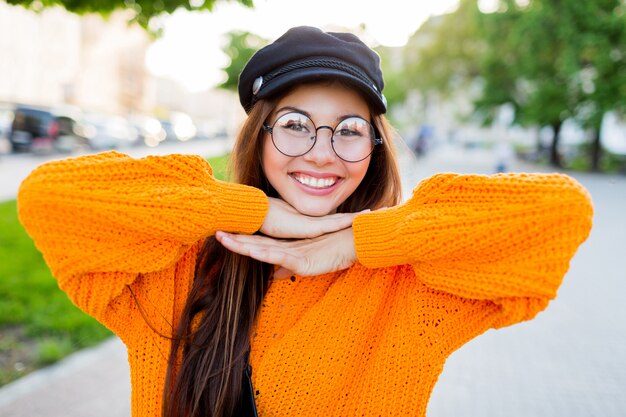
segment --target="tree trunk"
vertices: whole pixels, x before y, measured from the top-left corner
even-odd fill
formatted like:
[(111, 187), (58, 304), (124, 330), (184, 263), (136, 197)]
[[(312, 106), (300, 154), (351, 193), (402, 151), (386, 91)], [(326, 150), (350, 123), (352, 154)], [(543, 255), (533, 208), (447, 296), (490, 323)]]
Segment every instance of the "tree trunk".
[(542, 158), (545, 152), (545, 147), (542, 141), (541, 134), (541, 127), (537, 127), (536, 138), (536, 148), (535, 152), (536, 156), (536, 160), (538, 160)]
[(602, 151), (601, 147), (600, 138), (600, 126), (593, 127), (593, 134), (591, 148), (591, 170), (594, 172), (598, 172), (600, 169), (600, 160)]
[(560, 133), (562, 125), (561, 120), (552, 124), (551, 126), (553, 130), (553, 139), (551, 144), (550, 155), (550, 164), (555, 167), (561, 168), (561, 161), (560, 156), (558, 152), (558, 145), (560, 137)]

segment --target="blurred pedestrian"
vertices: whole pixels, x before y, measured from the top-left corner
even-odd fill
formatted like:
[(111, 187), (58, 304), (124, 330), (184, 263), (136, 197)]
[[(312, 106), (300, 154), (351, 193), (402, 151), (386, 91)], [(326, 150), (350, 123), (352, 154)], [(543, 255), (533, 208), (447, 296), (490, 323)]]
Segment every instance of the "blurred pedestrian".
[(414, 144), (414, 152), (417, 157), (423, 156), (428, 150), (433, 138), (433, 130), (432, 126), (425, 124), (420, 127), (417, 137)]
[(392, 132), (385, 118), (386, 106), (378, 55), (352, 34), (324, 32), (312, 27), (296, 27), (253, 55), (239, 77), (240, 102), (248, 114), (232, 152), (234, 183), (214, 180), (210, 167), (202, 157), (179, 155), (134, 159), (117, 151), (47, 163), (37, 169), (23, 182), (19, 194), (19, 217), (46, 259), (61, 288), (83, 309), (117, 333), (128, 347), (131, 370), (133, 416), (243, 416), (319, 416), (425, 415), (429, 396), (448, 356), (463, 344), (486, 331), (533, 318), (554, 297), (572, 256), (590, 232), (592, 210), (588, 194), (574, 179), (557, 174), (483, 176), (438, 174), (420, 183), (409, 200), (402, 205)]
[(509, 167), (513, 160), (515, 155), (513, 148), (509, 142), (501, 140), (497, 142), (493, 149), (493, 153), (495, 161), (495, 173), (504, 173), (509, 171)]

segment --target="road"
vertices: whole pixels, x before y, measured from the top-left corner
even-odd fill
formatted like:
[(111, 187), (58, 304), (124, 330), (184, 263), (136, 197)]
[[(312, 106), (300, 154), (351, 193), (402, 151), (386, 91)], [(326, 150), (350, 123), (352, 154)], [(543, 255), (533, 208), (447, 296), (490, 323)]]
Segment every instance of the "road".
[[(574, 258), (557, 297), (544, 312), (532, 321), (496, 331), (489, 331), (461, 348), (451, 356), (434, 390), (428, 409), (428, 417), (528, 417), (535, 416), (558, 417), (623, 417), (626, 413), (626, 397), (622, 392), (626, 386), (626, 304), (623, 300), (626, 289), (626, 177), (573, 173), (575, 177), (591, 192), (595, 209), (594, 226), (591, 234)], [(128, 370), (123, 347), (119, 341), (113, 339), (96, 348), (80, 352), (54, 366), (30, 375), (0, 390), (0, 415), (7, 417), (27, 416), (32, 417), (128, 417), (130, 408)], [(400, 156), (405, 195), (421, 180), (437, 172), (492, 173), (494, 163), (491, 155), (483, 151), (464, 151), (450, 147), (441, 147), (424, 158), (416, 160), (407, 152), (400, 152)], [(1, 188), (8, 184), (4, 177), (22, 172), (6, 158), (0, 165)], [(537, 171), (546, 169), (515, 162), (511, 168), (515, 171)], [(170, 152), (182, 152), (171, 147)]]

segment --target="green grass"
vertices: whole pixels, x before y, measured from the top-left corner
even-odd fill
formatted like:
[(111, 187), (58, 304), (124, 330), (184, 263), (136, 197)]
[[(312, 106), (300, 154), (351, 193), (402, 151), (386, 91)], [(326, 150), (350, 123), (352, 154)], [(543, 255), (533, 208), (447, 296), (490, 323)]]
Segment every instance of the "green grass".
[(40, 366), (51, 363), (76, 350), (93, 345), (112, 334), (92, 318), (82, 312), (70, 302), (66, 295), (58, 289), (57, 283), (49, 271), (41, 255), (18, 221), (15, 201), (0, 202), (0, 260), (0, 310), (0, 385), (5, 384)]
[(225, 180), (229, 177), (228, 173), (229, 167), (229, 155), (219, 156), (215, 157), (207, 158), (207, 160), (213, 169), (213, 173), (214, 177), (221, 180)]
[[(79, 349), (94, 345), (110, 336), (110, 332), (95, 320), (75, 307), (57, 285), (41, 255), (18, 221), (15, 200), (0, 203), (0, 275), (0, 386), (5, 384), (35, 369), (52, 363)], [(227, 169), (228, 155), (207, 159), (213, 168), (216, 178), (225, 179)]]

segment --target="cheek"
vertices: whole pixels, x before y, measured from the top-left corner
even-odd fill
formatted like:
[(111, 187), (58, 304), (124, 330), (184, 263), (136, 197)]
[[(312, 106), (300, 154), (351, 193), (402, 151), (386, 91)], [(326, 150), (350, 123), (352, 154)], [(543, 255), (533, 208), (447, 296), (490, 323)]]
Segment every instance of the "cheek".
[(347, 168), (351, 178), (355, 180), (356, 184), (354, 188), (358, 187), (358, 186), (362, 181), (366, 174), (370, 163), (372, 158), (368, 158), (367, 160), (356, 163), (348, 164)]

